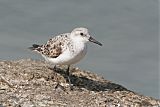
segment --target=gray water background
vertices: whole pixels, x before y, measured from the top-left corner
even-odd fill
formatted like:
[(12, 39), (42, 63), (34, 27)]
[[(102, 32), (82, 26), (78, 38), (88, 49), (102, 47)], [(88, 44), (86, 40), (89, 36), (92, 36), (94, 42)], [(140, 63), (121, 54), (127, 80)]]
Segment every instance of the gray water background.
[(158, 4), (158, 0), (63, 0), (65, 1), (59, 0), (0, 0), (0, 60), (14, 60), (24, 58), (40, 59), (43, 60), (40, 55), (38, 55), (27, 50), (27, 47), (31, 46), (34, 43), (41, 44), (45, 43), (49, 38), (53, 37), (52, 34), (56, 35), (60, 33), (69, 32), (76, 27), (87, 27), (92, 35), (98, 40), (103, 43), (102, 47), (91, 43), (89, 44), (88, 53), (86, 57), (80, 62), (76, 66), (82, 69), (92, 71), (104, 77), (104, 78), (120, 84), (124, 86), (129, 89), (145, 95), (150, 96), (157, 98), (160, 98), (159, 76), (158, 61)]

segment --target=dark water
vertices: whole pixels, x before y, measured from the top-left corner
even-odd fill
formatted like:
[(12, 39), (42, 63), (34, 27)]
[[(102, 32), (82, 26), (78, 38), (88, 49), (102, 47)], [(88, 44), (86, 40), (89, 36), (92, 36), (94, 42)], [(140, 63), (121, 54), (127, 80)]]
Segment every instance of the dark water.
[(87, 27), (95, 38), (103, 43), (103, 47), (90, 43), (89, 46), (89, 50), (87, 56), (79, 64), (75, 65), (81, 68), (81, 69), (90, 70), (103, 76), (107, 79), (117, 83), (121, 84), (127, 88), (135, 91), (145, 95), (151, 96), (156, 98), (160, 98), (159, 75), (160, 77), (158, 66), (159, 66), (158, 59), (158, 0), (81, 0), (77, 1), (73, 0), (66, 0), (64, 1), (56, 0), (0, 0), (0, 59), (7, 60), (11, 60), (23, 58), (43, 59), (38, 55), (30, 52), (26, 49), (33, 43), (37, 43), (40, 44), (45, 43), (51, 34), (57, 34), (71, 31), (73, 28), (82, 26), (83, 27)]

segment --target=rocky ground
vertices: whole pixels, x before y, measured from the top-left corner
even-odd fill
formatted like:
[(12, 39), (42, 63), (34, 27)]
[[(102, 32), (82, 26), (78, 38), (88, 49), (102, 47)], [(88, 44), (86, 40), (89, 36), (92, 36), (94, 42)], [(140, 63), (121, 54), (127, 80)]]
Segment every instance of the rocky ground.
[(77, 68), (71, 68), (71, 82), (73, 85), (71, 89), (69, 86), (67, 76), (65, 72), (66, 68), (65, 66), (60, 66), (55, 70), (49, 67), (49, 65), (42, 61), (36, 61), (28, 59), (23, 59), (16, 61), (0, 61), (0, 107), (144, 107), (160, 107), (160, 100), (145, 96), (141, 95), (129, 90), (122, 86), (111, 82), (111, 81), (106, 80), (99, 76), (88, 71), (83, 71)]

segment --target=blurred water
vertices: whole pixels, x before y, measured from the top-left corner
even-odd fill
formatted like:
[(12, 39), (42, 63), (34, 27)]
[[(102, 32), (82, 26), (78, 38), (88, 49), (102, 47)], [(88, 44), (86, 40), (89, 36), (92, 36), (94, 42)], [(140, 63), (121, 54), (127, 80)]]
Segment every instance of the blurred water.
[(79, 66), (81, 69), (90, 70), (103, 76), (107, 79), (117, 83), (121, 84), (127, 88), (145, 95), (151, 96), (156, 98), (160, 98), (159, 81), (158, 58), (158, 0), (87, 0), (89, 1), (83, 0), (80, 1), (70, 0), (61, 1), (59, 0), (0, 0), (0, 59), (7, 60), (11, 60), (23, 58), (43, 59), (38, 55), (30, 52), (26, 49), (33, 43), (43, 44), (47, 41), (51, 34), (57, 34), (71, 31), (74, 27), (80, 27), (80, 26), (89, 28), (91, 34), (98, 40), (103, 43), (103, 47), (100, 47), (94, 44), (90, 43), (89, 46), (89, 51), (86, 57), (78, 64), (75, 66)]

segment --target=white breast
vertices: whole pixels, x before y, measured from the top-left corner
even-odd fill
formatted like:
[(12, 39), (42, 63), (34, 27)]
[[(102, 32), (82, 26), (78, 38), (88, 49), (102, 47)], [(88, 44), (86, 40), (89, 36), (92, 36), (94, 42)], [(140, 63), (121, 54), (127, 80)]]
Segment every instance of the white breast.
[(83, 46), (81, 45), (79, 45), (75, 47), (73, 55), (74, 57), (72, 62), (73, 64), (78, 62), (86, 55), (87, 51), (87, 45), (83, 44)]

